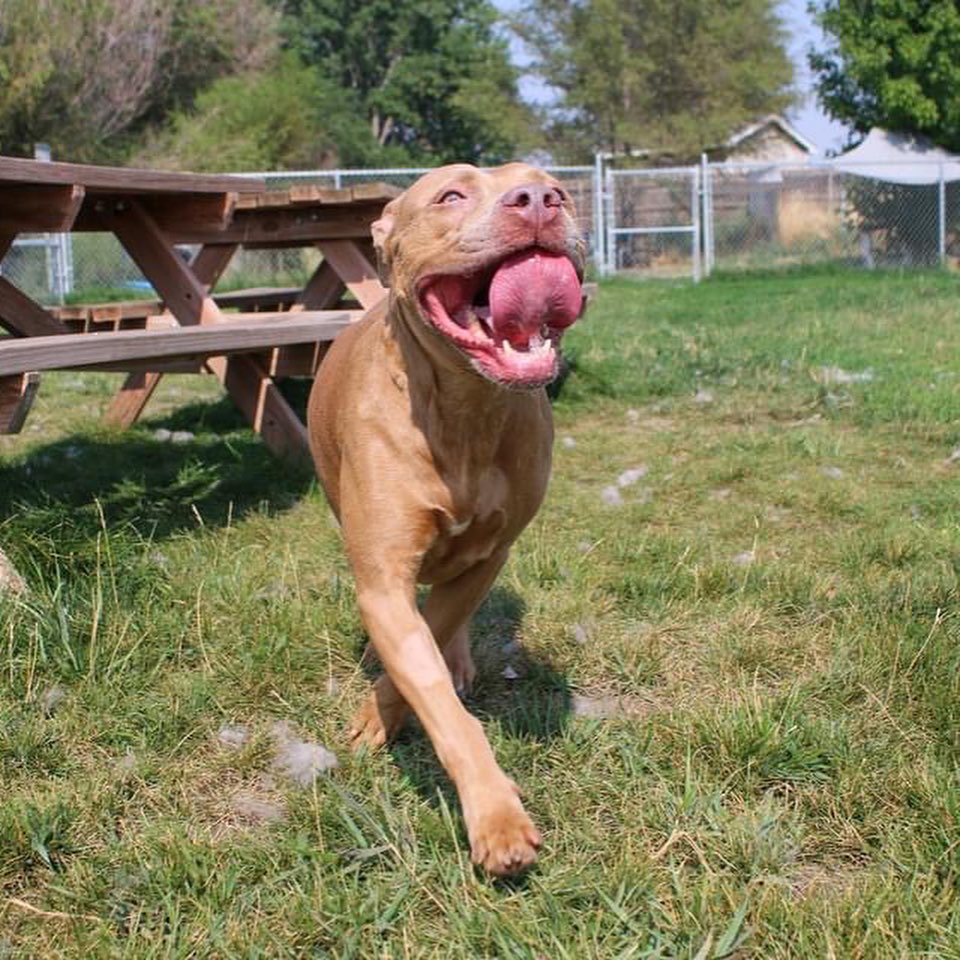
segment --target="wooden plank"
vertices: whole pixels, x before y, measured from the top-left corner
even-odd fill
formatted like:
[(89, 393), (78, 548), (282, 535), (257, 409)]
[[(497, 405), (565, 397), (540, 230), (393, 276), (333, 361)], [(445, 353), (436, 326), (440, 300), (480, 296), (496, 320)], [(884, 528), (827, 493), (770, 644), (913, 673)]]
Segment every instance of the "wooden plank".
[(258, 288), (247, 288), (214, 294), (214, 299), (222, 309), (237, 308), (247, 310), (267, 310), (275, 311), (288, 307), (297, 302), (302, 292), (300, 287), (260, 287)]
[(19, 433), (31, 407), (39, 385), (39, 373), (30, 371), (17, 375), (0, 377), (0, 434), (15, 434)]
[(383, 182), (370, 182), (355, 185), (350, 188), (352, 198), (356, 201), (372, 201), (384, 204), (399, 196), (404, 192), (401, 187)]
[(272, 452), (282, 458), (307, 461), (310, 456), (308, 436), (304, 425), (282, 395), (262, 362), (250, 356), (235, 356), (228, 358), (216, 358), (217, 363), (211, 365), (241, 410)]
[(326, 207), (288, 207), (281, 209), (237, 209), (231, 221), (222, 231), (187, 224), (172, 226), (167, 233), (170, 240), (176, 243), (238, 243), (250, 248), (274, 248), (284, 246), (302, 246), (320, 239), (364, 239), (370, 237), (370, 225), (382, 213), (382, 205), (375, 202), (365, 202)]
[(128, 375), (119, 389), (112, 398), (103, 416), (104, 422), (110, 425), (125, 428), (132, 426), (137, 420), (162, 379), (162, 372), (154, 370), (133, 372)]
[(4, 277), (0, 277), (0, 325), (16, 336), (43, 336), (69, 333), (68, 329), (34, 301), (24, 294)]
[(57, 162), (47, 162), (0, 156), (0, 182), (27, 184), (54, 184), (83, 186), (94, 192), (121, 192), (127, 194), (176, 192), (181, 193), (257, 193), (265, 191), (265, 182), (257, 178), (95, 166)]
[(234, 243), (224, 244), (206, 244), (195, 255), (190, 264), (190, 268), (197, 279), (209, 291), (215, 286), (238, 249), (238, 245)]
[(76, 185), (58, 186), (8, 185), (0, 184), (0, 232), (28, 232), (69, 231), (81, 207), (85, 194), (84, 188)]
[[(136, 359), (187, 357), (249, 352), (277, 346), (331, 340), (350, 323), (350, 313), (334, 314), (325, 311), (319, 318), (316, 313), (254, 314), (252, 319), (162, 330), (144, 330), (0, 340), (0, 376), (35, 370), (76, 368)], [(262, 322), (266, 316), (271, 322)]]
[(346, 289), (346, 285), (333, 266), (328, 260), (322, 260), (298, 297), (296, 303), (290, 308), (297, 310), (306, 310), (327, 308), (333, 306), (339, 301)]
[(0, 262), (1, 262), (18, 235), (18, 231), (12, 228), (0, 229)]
[(325, 240), (317, 244), (324, 257), (332, 266), (341, 279), (365, 309), (369, 309), (383, 299), (387, 292), (379, 280), (376, 269), (358, 245), (349, 241)]
[(324, 187), (316, 184), (296, 185), (289, 189), (289, 203), (294, 205), (331, 204), (341, 204), (351, 202), (352, 196), (348, 189)]
[(168, 239), (145, 209), (134, 199), (123, 205), (112, 204), (100, 211), (100, 217), (104, 228), (113, 232), (180, 323), (186, 326), (201, 323), (206, 317), (218, 315), (219, 310), (207, 294), (206, 289), (176, 252)]

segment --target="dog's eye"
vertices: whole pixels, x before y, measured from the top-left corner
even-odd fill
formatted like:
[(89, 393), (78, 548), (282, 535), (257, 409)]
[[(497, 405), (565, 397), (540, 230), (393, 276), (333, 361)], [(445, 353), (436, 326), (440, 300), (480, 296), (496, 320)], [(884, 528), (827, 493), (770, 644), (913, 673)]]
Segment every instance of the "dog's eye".
[(461, 191), (455, 190), (448, 190), (442, 194), (437, 202), (440, 204), (447, 204), (456, 203), (467, 198), (465, 196)]

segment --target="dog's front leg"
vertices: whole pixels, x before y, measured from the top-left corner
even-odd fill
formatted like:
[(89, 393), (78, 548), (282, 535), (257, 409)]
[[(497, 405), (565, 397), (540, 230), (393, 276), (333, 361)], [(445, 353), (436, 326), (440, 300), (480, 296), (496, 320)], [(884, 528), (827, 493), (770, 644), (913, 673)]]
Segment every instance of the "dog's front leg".
[[(493, 874), (512, 874), (530, 865), (535, 859), (540, 836), (520, 802), (517, 787), (499, 767), (479, 722), (467, 712), (456, 693), (449, 670), (427, 623), (416, 608), (413, 583), (388, 584), (381, 581), (373, 583), (358, 582), (358, 601), (363, 620), (396, 693), (414, 710), (432, 742), (440, 760), (456, 786), (464, 813), (473, 860)], [(489, 572), (475, 568), (473, 572), (478, 586), (483, 585), (476, 602), (482, 599), (490, 580)], [(472, 604), (464, 612), (467, 617), (472, 611)], [(460, 625), (450, 622), (451, 632)]]

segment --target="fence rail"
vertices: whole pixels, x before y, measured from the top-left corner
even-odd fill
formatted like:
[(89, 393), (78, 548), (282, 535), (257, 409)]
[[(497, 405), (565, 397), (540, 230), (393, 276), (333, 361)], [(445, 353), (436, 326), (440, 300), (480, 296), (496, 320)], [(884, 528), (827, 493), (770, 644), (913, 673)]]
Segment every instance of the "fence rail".
[[(960, 266), (960, 181), (947, 179), (941, 164), (871, 164), (868, 170), (849, 170), (832, 161), (801, 163), (726, 163), (650, 169), (623, 169), (613, 158), (598, 156), (592, 166), (550, 167), (576, 202), (581, 229), (588, 236), (594, 269), (601, 275), (623, 273), (638, 277), (689, 277), (696, 280), (713, 272), (791, 267), (799, 264), (838, 263), (866, 268)], [(35, 297), (54, 304), (72, 296), (90, 301), (128, 289), (132, 297), (150, 290), (139, 271), (112, 236), (104, 234), (47, 234), (19, 237), (0, 265), (0, 272)], [(316, 257), (302, 251), (247, 252), (236, 259), (221, 286), (286, 285), (304, 281), (316, 264)], [(380, 180), (407, 187), (429, 168), (385, 168), (381, 169), (261, 172), (272, 190), (310, 182), (339, 188)]]

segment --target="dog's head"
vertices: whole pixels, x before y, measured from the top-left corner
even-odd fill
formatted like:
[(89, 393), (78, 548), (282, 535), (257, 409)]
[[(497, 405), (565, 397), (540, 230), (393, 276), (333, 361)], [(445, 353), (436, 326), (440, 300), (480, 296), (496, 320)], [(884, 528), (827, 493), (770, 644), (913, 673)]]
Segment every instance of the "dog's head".
[(583, 307), (582, 284), (586, 247), (574, 219), (574, 208), (566, 190), (548, 173), (520, 162), (488, 170), (458, 164), (432, 170), (387, 206), (372, 228), (384, 282), (391, 287), (394, 303), (404, 321), (413, 325), (415, 334), (434, 348), (458, 350), (478, 373), (497, 384), (514, 387), (537, 387), (554, 379), (559, 368), (558, 346), (563, 333), (579, 316)]

